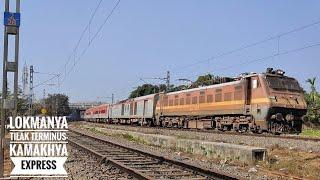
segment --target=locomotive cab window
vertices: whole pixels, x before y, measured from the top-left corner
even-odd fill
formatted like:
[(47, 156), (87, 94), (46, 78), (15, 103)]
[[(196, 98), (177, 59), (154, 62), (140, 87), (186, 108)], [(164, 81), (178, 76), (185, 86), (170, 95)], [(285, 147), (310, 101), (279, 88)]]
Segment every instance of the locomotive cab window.
[(259, 83), (258, 79), (253, 79), (252, 82), (252, 88), (255, 89), (259, 87)]

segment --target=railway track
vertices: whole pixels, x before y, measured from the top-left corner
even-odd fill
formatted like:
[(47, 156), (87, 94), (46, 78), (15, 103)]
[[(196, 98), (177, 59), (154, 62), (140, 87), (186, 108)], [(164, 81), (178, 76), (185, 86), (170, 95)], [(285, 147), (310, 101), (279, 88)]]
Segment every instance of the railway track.
[[(320, 138), (303, 137), (298, 135), (289, 135), (285, 134), (281, 135), (265, 134), (250, 133), (244, 132), (243, 133), (239, 132), (225, 131), (225, 132), (217, 130), (199, 129), (187, 129), (177, 128), (171, 127), (173, 128), (167, 128), (165, 129), (180, 131), (189, 131), (203, 133), (223, 134), (232, 135), (246, 136), (253, 137), (251, 136), (258, 137), (272, 138), (285, 139), (298, 140), (305, 141), (309, 141), (320, 142)], [(156, 127), (140, 126), (135, 126), (119, 124), (113, 124), (111, 125), (119, 126), (136, 127), (143, 128), (162, 129), (164, 129), (160, 127)], [(86, 123), (91, 123), (97, 125), (95, 124), (104, 125), (108, 125), (105, 123), (99, 123), (87, 122), (86, 120)]]
[(205, 169), (161, 156), (156, 155), (152, 154), (122, 145), (107, 141), (103, 139), (90, 135), (84, 133), (76, 130), (69, 130), (68, 140), (71, 145), (76, 146), (96, 156), (100, 159), (100, 163), (109, 163), (113, 165), (136, 178), (141, 179), (192, 179), (196, 180), (209, 179), (241, 179), (235, 176), (216, 171)]

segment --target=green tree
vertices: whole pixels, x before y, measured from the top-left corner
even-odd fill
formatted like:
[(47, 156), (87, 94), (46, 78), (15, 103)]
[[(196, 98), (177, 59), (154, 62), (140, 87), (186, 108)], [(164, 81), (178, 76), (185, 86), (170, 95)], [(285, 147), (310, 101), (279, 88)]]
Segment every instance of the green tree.
[(306, 83), (307, 81), (310, 85), (311, 90), (310, 95), (310, 96), (313, 106), (316, 102), (317, 95), (316, 84), (316, 77), (312, 77), (314, 78), (307, 79)]
[[(25, 115), (28, 109), (28, 101), (27, 97), (26, 97), (22, 95), (22, 91), (19, 87), (18, 93), (17, 106), (17, 111), (18, 115)], [(7, 98), (9, 99), (13, 99), (13, 94), (12, 92), (8, 90), (7, 95), (8, 93)], [(0, 92), (0, 95), (2, 99), (2, 92)], [(1, 116), (1, 112), (0, 110), (0, 114)]]
[(213, 84), (213, 80), (214, 76), (210, 74), (206, 74), (208, 75), (199, 76), (195, 82), (191, 85), (191, 88), (196, 88), (200, 86), (207, 86)]
[(130, 93), (129, 98), (133, 98), (142, 96), (156, 93), (165, 91), (166, 89), (166, 85), (162, 84), (161, 83), (158, 87), (158, 85), (146, 84), (141, 85), (143, 86), (139, 86), (134, 90)]
[(307, 116), (309, 121), (316, 123), (320, 123), (320, 96), (316, 89), (316, 79), (315, 77), (313, 78), (307, 79), (306, 83), (307, 82), (308, 82), (310, 86), (311, 91), (309, 93), (305, 92), (305, 96), (308, 108)]
[(47, 114), (50, 115), (64, 116), (70, 114), (69, 101), (69, 97), (63, 94), (49, 94), (47, 98), (44, 101), (44, 105), (47, 110)]

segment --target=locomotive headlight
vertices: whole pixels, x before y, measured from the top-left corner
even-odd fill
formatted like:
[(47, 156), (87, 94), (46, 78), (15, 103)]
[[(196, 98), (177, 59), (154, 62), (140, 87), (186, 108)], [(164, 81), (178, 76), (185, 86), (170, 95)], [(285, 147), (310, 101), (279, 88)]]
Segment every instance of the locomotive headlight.
[(279, 69), (277, 71), (276, 69), (276, 74), (280, 75), (284, 75), (285, 73), (283, 70)]
[(277, 103), (277, 97), (275, 96), (269, 96), (269, 99), (272, 101), (276, 101)]

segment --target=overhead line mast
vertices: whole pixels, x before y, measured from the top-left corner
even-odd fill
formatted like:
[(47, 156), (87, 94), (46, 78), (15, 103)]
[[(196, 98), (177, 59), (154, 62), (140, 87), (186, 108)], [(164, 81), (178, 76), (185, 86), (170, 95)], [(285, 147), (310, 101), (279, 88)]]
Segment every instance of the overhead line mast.
[[(19, 48), (19, 37), (20, 15), (20, 0), (16, 0), (16, 4), (15, 11), (17, 12), (10, 12), (9, 4), (9, 0), (5, 0), (4, 24), (5, 28), (4, 29), (4, 36), (3, 67), (3, 74), (2, 89), (1, 112), (1, 125), (0, 140), (1, 138), (0, 147), (1, 145), (0, 152), (0, 178), (4, 176), (4, 164), (5, 132), (5, 126), (8, 116), (8, 114), (11, 110), (13, 117), (17, 116), (18, 84), (18, 70)], [(13, 99), (8, 97), (8, 73), (13, 71), (14, 75), (14, 83)], [(8, 61), (9, 41), (9, 35), (13, 35), (15, 40), (14, 42), (15, 46), (14, 47), (14, 61)]]

